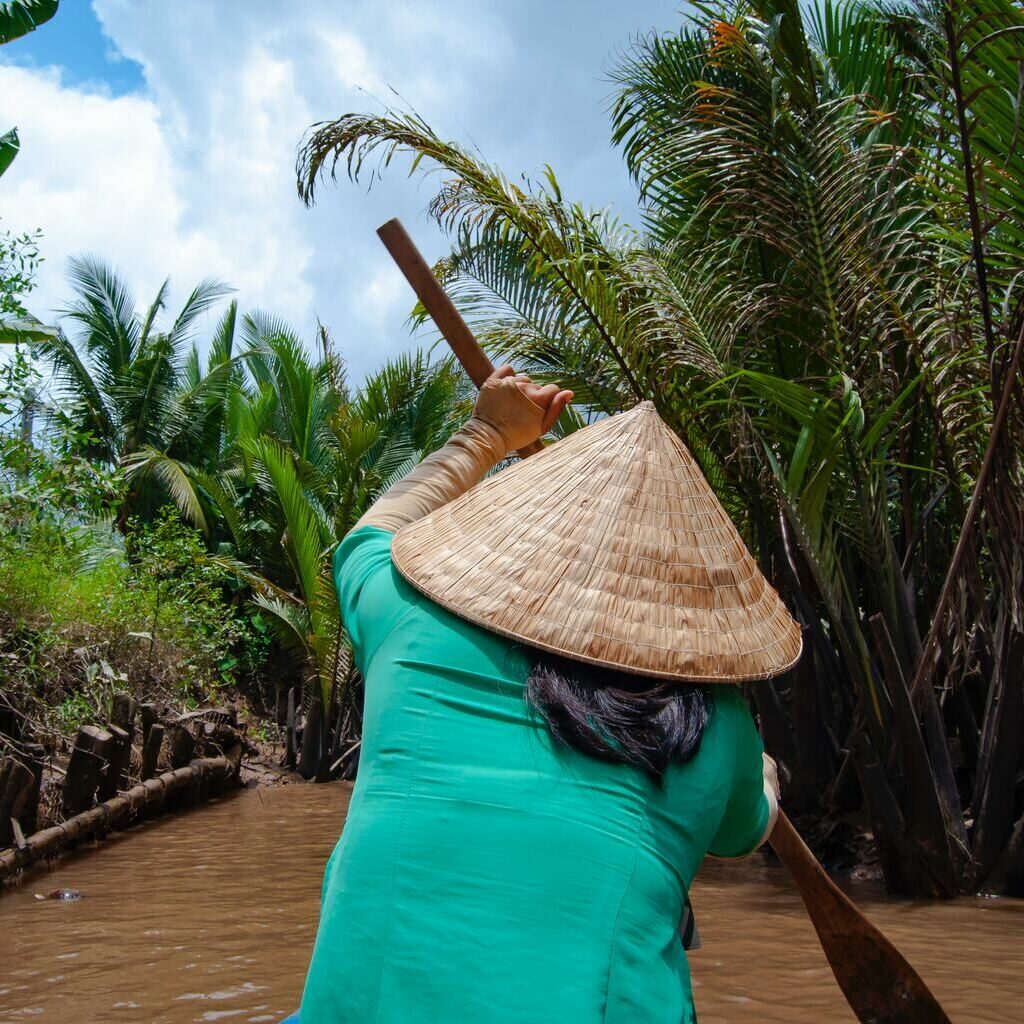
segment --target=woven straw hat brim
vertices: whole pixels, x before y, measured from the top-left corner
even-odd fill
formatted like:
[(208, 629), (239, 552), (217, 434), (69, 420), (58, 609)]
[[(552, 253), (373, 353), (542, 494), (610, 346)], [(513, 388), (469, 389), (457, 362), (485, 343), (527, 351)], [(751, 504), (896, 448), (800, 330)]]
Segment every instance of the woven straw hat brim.
[(800, 658), (801, 630), (765, 578), (684, 445), (662, 421), (649, 402), (629, 412), (604, 419), (489, 478), (444, 507), (398, 531), (392, 547), (393, 562), (408, 583), (451, 612), (490, 631), (575, 660), (657, 678), (710, 683), (765, 679), (787, 670)]

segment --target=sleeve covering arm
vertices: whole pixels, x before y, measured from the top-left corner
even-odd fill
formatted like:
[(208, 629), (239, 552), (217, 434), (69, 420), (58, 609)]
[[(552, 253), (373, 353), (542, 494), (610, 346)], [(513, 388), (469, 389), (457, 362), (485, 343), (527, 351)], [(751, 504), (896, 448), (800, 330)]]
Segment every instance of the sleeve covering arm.
[(405, 477), (393, 486), (364, 514), (355, 527), (372, 526), (394, 533), (402, 527), (423, 517), (453, 500), (472, 487), (507, 454), (508, 448), (501, 433), (488, 423), (472, 417), (442, 448), (428, 456)]
[(753, 720), (738, 692), (735, 701), (730, 703), (729, 712), (734, 722), (734, 771), (731, 789), (724, 815), (709, 849), (711, 856), (728, 859), (738, 859), (750, 855), (766, 841), (775, 823), (778, 813), (778, 803), (774, 789), (765, 777), (764, 770), (763, 745)]

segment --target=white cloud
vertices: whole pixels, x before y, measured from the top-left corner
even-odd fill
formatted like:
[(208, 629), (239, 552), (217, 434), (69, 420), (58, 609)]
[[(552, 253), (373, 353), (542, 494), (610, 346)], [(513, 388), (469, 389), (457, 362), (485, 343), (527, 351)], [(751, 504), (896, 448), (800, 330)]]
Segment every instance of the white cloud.
[(407, 297), (408, 284), (395, 266), (385, 263), (370, 275), (366, 291), (369, 309), (368, 318), (382, 319), (390, 310), (399, 306)]
[(328, 60), (333, 67), (334, 74), (338, 82), (347, 89), (359, 89), (381, 95), (387, 90), (385, 84), (371, 65), (369, 56), (360, 42), (350, 34), (338, 31), (325, 30), (319, 33), (319, 41), (328, 51)]
[[(29, 305), (46, 315), (66, 302), (67, 290), (62, 278), (66, 257), (92, 251), (116, 265), (130, 280), (141, 303), (147, 301), (167, 274), (180, 297), (205, 275), (223, 277), (251, 299), (268, 295), (282, 316), (309, 320), (314, 293), (302, 276), (310, 258), (310, 246), (302, 240), (296, 218), (272, 201), (273, 194), (291, 182), (264, 153), (278, 96), (287, 96), (288, 67), (270, 60), (253, 62), (244, 95), (245, 133), (254, 145), (243, 155), (212, 145), (199, 167), (180, 160), (173, 132), (169, 132), (152, 97), (112, 96), (64, 87), (57, 71), (0, 66), (1, 121), (21, 124), (22, 152), (5, 176), (0, 194), (0, 216), (9, 229), (41, 228), (46, 259), (38, 288)], [(229, 201), (207, 202), (201, 193), (215, 180), (223, 201), (225, 180), (230, 174), (232, 195)]]
[[(620, 160), (608, 147), (600, 60), (632, 32), (648, 28), (641, 15), (616, 3), (551, 5), (547, 0), (522, 0), (515, 8), (463, 0), (357, 0), (249, 1), (227, 5), (195, 0), (143, 5), (134, 0), (94, 0), (94, 7), (116, 51), (143, 65), (146, 93), (115, 97), (90, 87), (67, 87), (54, 69), (36, 70), (0, 65), (0, 125), (19, 124), (23, 149), (0, 186), (0, 215), (9, 229), (43, 228), (45, 264), (31, 306), (42, 314), (68, 298), (62, 275), (67, 254), (92, 251), (123, 269), (143, 303), (168, 274), (179, 298), (202, 276), (220, 276), (237, 288), (243, 309), (258, 306), (290, 320), (309, 338), (317, 317), (329, 325), (357, 378), (411, 342), (405, 322), (412, 297), (373, 234), (378, 223), (399, 214), (431, 259), (442, 254), (446, 242), (422, 213), (435, 181), (408, 180), (396, 166), (371, 193), (343, 182), (323, 189), (316, 209), (307, 212), (295, 196), (294, 165), (297, 142), (309, 124), (350, 111), (374, 111), (400, 94), (442, 133), (474, 145), (509, 171), (535, 172), (550, 160), (572, 192), (599, 206), (631, 195)], [(642, 0), (663, 23), (675, 23), (674, 4)]]

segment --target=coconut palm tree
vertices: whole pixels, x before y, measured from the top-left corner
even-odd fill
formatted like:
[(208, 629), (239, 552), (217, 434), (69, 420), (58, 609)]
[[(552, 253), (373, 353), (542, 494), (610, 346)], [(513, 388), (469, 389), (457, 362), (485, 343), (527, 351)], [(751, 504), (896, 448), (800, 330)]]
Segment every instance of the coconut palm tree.
[(254, 600), (299, 668), (305, 721), (303, 772), (324, 776), (358, 739), (358, 681), (341, 621), (329, 563), (334, 547), (377, 495), (443, 442), (469, 410), (461, 390), (465, 385), (449, 361), (435, 364), (423, 355), (398, 357), (356, 389), (350, 389), (325, 329), (320, 332), (321, 355), (316, 355), (285, 322), (259, 312), (241, 316), (231, 302), (217, 324), (204, 359), (194, 340), (196, 321), (229, 290), (217, 281), (201, 282), (166, 329), (157, 326), (166, 303), (167, 283), (142, 314), (119, 275), (97, 261), (82, 257), (71, 262), (71, 279), (79, 295), (65, 312), (65, 321), (77, 326), (73, 340), (62, 331), (38, 343), (55, 368), (57, 384), (69, 394), (92, 459), (123, 469), (126, 493), (117, 521), (126, 534), (131, 522), (146, 521), (169, 501), (205, 534), (211, 561), (232, 570), (250, 587)]
[(1020, 248), (1017, 78), (1022, 52), (1022, 15), (1005, 0), (983, 0), (984, 10), (958, 2), (897, 11), (861, 3), (825, 4), (805, 14), (795, 0), (757, 0), (691, 16), (679, 35), (640, 40), (618, 67), (612, 132), (640, 189), (645, 227), (637, 231), (565, 199), (553, 172), (527, 189), (410, 114), (349, 115), (311, 129), (299, 154), (300, 193), (312, 203), (319, 180), (341, 167), (357, 179), (370, 159), (386, 165), (399, 153), (441, 166), (444, 180), (430, 210), (454, 238), (454, 252), (437, 267), (466, 317), (493, 351), (565, 382), (590, 408), (608, 413), (649, 398), (688, 445), (805, 628), (808, 654), (794, 678), (755, 692), (765, 736), (805, 784), (794, 787), (798, 805), (854, 811), (850, 780), (856, 776), (893, 889), (949, 895), (987, 876), (1024, 878), (1024, 818), (1017, 820), (1020, 754), (1008, 731), (1020, 725), (1022, 684), (1020, 519), (1024, 506), (1018, 357)]
[(63, 332), (39, 342), (39, 351), (53, 363), (58, 386), (74, 400), (80, 429), (90, 437), (88, 456), (104, 463), (125, 469), (126, 493), (117, 519), (122, 530), (133, 515), (148, 520), (169, 498), (188, 520), (205, 532), (210, 528), (202, 497), (197, 488), (197, 474), (216, 462), (217, 450), (212, 442), (228, 388), (238, 369), (232, 354), (236, 308), (232, 303), (219, 323), (204, 367), (193, 337), (198, 319), (231, 290), (212, 278), (198, 284), (165, 331), (158, 327), (158, 319), (165, 309), (169, 284), (166, 280), (145, 312), (137, 309), (129, 288), (113, 269), (90, 257), (75, 257), (69, 262), (69, 279), (78, 296), (62, 314), (75, 330), (73, 339)]
[(240, 331), (246, 375), (233, 383), (225, 407), (219, 471), (199, 475), (196, 482), (225, 525), (229, 548), (214, 559), (237, 572), (252, 588), (254, 600), (273, 625), (281, 643), (296, 656), (303, 678), (301, 705), (306, 716), (299, 770), (309, 777), (347, 769), (359, 737), (359, 680), (341, 622), (331, 569), (333, 548), (380, 493), (407, 473), (419, 460), (442, 444), (469, 408), (458, 400), (463, 383), (449, 362), (434, 365), (424, 355), (402, 356), (385, 365), (357, 389), (350, 390), (326, 332), (321, 330), (322, 358), (314, 356), (287, 325), (262, 313), (244, 316)]

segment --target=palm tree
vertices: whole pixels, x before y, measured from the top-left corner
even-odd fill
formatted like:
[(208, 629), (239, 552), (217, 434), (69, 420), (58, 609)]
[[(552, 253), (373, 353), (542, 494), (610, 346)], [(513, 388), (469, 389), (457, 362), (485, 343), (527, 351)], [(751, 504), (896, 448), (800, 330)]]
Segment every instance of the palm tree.
[(769, 745), (795, 770), (797, 805), (848, 812), (851, 774), (858, 780), (893, 889), (949, 895), (982, 879), (1024, 875), (1024, 818), (1014, 823), (1019, 751), (1009, 736), (1020, 723), (1021, 666), (1024, 583), (1018, 540), (1024, 503), (1017, 335), (1021, 320), (1015, 292), (1023, 266), (1017, 189), (1023, 170), (1013, 98), (1021, 56), (1022, 15), (1005, 0), (984, 0), (985, 13), (957, 2), (905, 13), (858, 3), (824, 4), (805, 17), (796, 0), (761, 0), (689, 19), (678, 36), (640, 40), (619, 66), (612, 132), (640, 189), (645, 223), (640, 232), (564, 199), (554, 173), (527, 190), (409, 114), (351, 115), (312, 128), (299, 154), (300, 193), (311, 203), (320, 177), (342, 166), (355, 179), (374, 155), (387, 165), (399, 152), (438, 163), (447, 174), (430, 210), (455, 239), (453, 253), (438, 267), (464, 314), (492, 350), (572, 386), (591, 409), (607, 412), (650, 398), (689, 446), (806, 630), (808, 656), (792, 680), (754, 691)]
[(235, 570), (252, 588), (255, 602), (273, 625), (281, 644), (293, 653), (302, 673), (303, 749), (298, 768), (307, 776), (322, 776), (350, 769), (360, 730), (359, 680), (341, 622), (331, 570), (333, 548), (377, 496), (445, 440), (469, 409), (458, 402), (461, 383), (450, 362), (435, 365), (422, 355), (400, 357), (383, 367), (354, 392), (349, 388), (326, 331), (321, 330), (322, 359), (314, 356), (286, 324), (262, 313), (244, 316), (240, 330), (246, 374), (233, 382), (225, 406), (219, 471), (195, 477), (204, 496), (216, 509), (231, 544), (214, 560)]
[(361, 681), (353, 663), (349, 641), (342, 627), (330, 559), (336, 544), (381, 493), (408, 473), (420, 460), (444, 443), (459, 421), (458, 390), (462, 385), (449, 362), (434, 367), (422, 354), (399, 357), (372, 375), (350, 400), (339, 406), (322, 441), (325, 458), (321, 470), (310, 472), (298, 451), (264, 435), (255, 451), (285, 515), (284, 548), (295, 568), (301, 602), (298, 610), (272, 595), (258, 602), (298, 637), (306, 629), (306, 644), (321, 685), (306, 693), (307, 725), (303, 746), (305, 773), (324, 775), (338, 767), (347, 770), (345, 762), (357, 748), (362, 723), (358, 693)]
[(80, 428), (89, 438), (87, 455), (101, 462), (125, 469), (126, 493), (117, 521), (123, 532), (132, 516), (149, 519), (169, 498), (193, 524), (205, 532), (210, 528), (197, 480), (203, 470), (216, 463), (215, 425), (219, 421), (228, 387), (238, 370), (232, 351), (236, 308), (232, 303), (218, 326), (204, 367), (193, 339), (197, 320), (230, 290), (215, 279), (204, 280), (192, 292), (166, 331), (157, 328), (158, 317), (165, 309), (169, 284), (166, 280), (145, 312), (138, 311), (128, 286), (111, 268), (90, 257), (71, 258), (68, 276), (78, 296), (62, 315), (78, 329), (74, 341), (62, 332), (39, 343), (39, 349), (54, 365), (58, 384), (76, 403)]
[(447, 438), (469, 407), (460, 401), (463, 382), (449, 362), (435, 365), (422, 355), (400, 357), (385, 366), (357, 390), (350, 389), (326, 331), (321, 329), (322, 356), (314, 355), (287, 323), (260, 312), (239, 316), (235, 302), (229, 305), (217, 325), (204, 360), (194, 340), (196, 321), (229, 290), (217, 281), (202, 281), (165, 331), (156, 326), (166, 303), (167, 283), (144, 313), (138, 313), (128, 288), (113, 271), (94, 260), (84, 257), (71, 262), (71, 277), (79, 296), (64, 314), (78, 329), (74, 342), (62, 332), (39, 343), (55, 367), (58, 384), (70, 394), (92, 459), (123, 469), (127, 492), (117, 520), (126, 534), (132, 521), (147, 522), (168, 500), (205, 535), (211, 561), (238, 574), (298, 667), (305, 720), (302, 771), (311, 776), (349, 767), (359, 734), (358, 679), (341, 622), (330, 566), (332, 550), (375, 497)]

